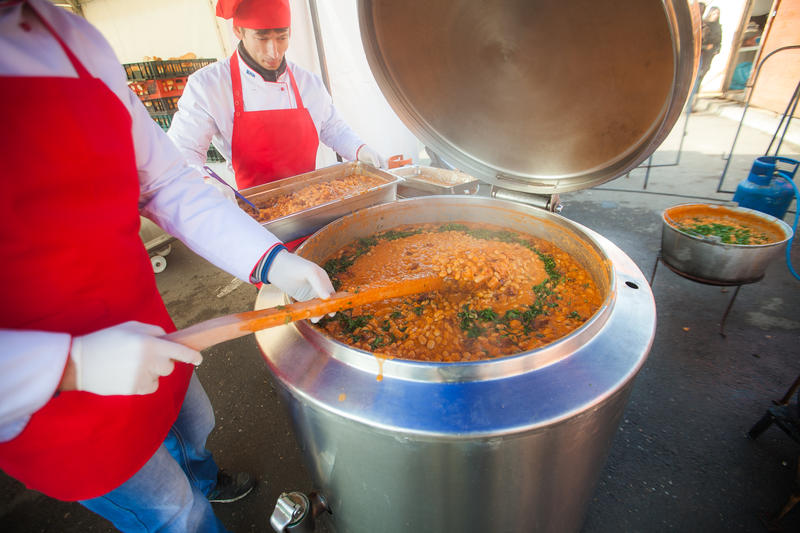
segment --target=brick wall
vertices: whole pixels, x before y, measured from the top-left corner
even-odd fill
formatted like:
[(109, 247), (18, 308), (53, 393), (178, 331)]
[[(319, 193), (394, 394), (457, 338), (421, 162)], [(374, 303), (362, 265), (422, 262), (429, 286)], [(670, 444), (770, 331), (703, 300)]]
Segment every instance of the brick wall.
[[(768, 59), (762, 68), (751, 101), (752, 105), (772, 110), (779, 113), (783, 113), (800, 79), (800, 49), (781, 51)], [(784, 46), (793, 45), (800, 45), (800, 0), (781, 0), (776, 2), (777, 14), (772, 20), (771, 26), (762, 47), (759, 61), (763, 60), (769, 53)], [(793, 116), (800, 117), (800, 105)]]

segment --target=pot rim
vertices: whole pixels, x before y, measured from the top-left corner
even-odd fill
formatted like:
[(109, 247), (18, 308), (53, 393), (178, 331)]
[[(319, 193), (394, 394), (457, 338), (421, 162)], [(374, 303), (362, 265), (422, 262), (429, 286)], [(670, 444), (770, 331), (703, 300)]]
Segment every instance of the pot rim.
[[(607, 286), (602, 303), (592, 316), (570, 333), (536, 349), (510, 354), (500, 357), (463, 362), (421, 361), (398, 358), (383, 358), (370, 351), (360, 349), (339, 341), (304, 321), (291, 324), (300, 336), (347, 365), (371, 372), (377, 367), (382, 376), (391, 376), (414, 381), (435, 381), (446, 382), (496, 379), (532, 371), (558, 362), (566, 357), (589, 338), (601, 331), (614, 307), (619, 283), (612, 262), (608, 260), (604, 247), (593, 235), (580, 225), (559, 215), (537, 208), (509, 201), (471, 196), (442, 195), (402, 199), (390, 204), (382, 204), (362, 209), (340, 218), (318, 231), (298, 247), (297, 253), (302, 256), (305, 248), (324, 238), (325, 234), (337, 231), (337, 226), (346, 227), (351, 220), (364, 217), (364, 213), (373, 212), (377, 217), (382, 210), (392, 210), (407, 204), (437, 203), (467, 206), (471, 204), (486, 205), (497, 208), (513, 208), (540, 221), (544, 219), (589, 250), (604, 261), (601, 267)], [(285, 294), (283, 298), (284, 305), (292, 302)], [(398, 225), (390, 225), (381, 230), (390, 229)], [(410, 223), (402, 222), (398, 226)]]
[[(437, 220), (446, 215), (445, 210), (431, 211), (431, 206), (446, 206), (463, 211), (468, 204), (480, 210), (499, 209), (479, 217), (484, 221), (500, 214), (515, 217), (516, 224), (524, 224), (533, 213), (543, 236), (549, 229), (544, 219), (553, 220), (566, 230), (579, 229), (584, 240), (591, 239), (604, 251), (601, 256), (613, 275), (613, 299), (598, 320), (542, 349), (509, 357), (466, 363), (424, 363), (404, 360), (380, 361), (368, 352), (351, 352), (343, 358), (329, 351), (333, 348), (341, 348), (315, 331), (305, 337), (309, 325), (292, 323), (256, 332), (256, 340), (271, 373), (292, 402), (325, 416), (343, 417), (350, 422), (398, 434), (459, 439), (486, 436), (494, 437), (546, 427), (593, 409), (626, 389), (643, 365), (654, 340), (656, 321), (655, 303), (650, 286), (638, 266), (616, 245), (588, 228), (538, 208), (491, 198), (443, 196), (414, 198), (368, 208), (376, 218), (362, 231), (375, 231), (377, 223), (394, 225), (394, 220), (415, 221), (411, 218), (422, 211), (436, 213)], [(256, 302), (257, 310), (283, 303), (285, 296), (272, 286), (262, 286)], [(321, 256), (344, 240), (359, 236), (356, 230), (317, 250)], [(552, 355), (556, 360), (542, 364), (540, 353)], [(335, 222), (328, 226), (344, 228)]]

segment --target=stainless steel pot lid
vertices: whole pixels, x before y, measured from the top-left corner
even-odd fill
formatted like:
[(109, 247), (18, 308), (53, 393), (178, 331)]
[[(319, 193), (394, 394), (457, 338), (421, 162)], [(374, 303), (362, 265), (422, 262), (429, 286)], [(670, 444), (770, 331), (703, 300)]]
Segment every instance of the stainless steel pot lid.
[(362, 39), (370, 67), (387, 100), (404, 123), (426, 144), (459, 169), (503, 188), (549, 194), (586, 188), (611, 180), (636, 166), (657, 148), (676, 121), (692, 85), (699, 47), (698, 16), (686, 0), (617, 0), (611, 3), (594, 0), (506, 0), (499, 2), (475, 2), (467, 0), (358, 0)]

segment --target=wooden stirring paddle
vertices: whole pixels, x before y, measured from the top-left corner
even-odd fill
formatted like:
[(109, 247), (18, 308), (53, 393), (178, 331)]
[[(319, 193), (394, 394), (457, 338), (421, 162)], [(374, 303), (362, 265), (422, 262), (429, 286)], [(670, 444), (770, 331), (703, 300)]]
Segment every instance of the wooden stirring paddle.
[(286, 324), (290, 322), (319, 316), (391, 298), (406, 296), (436, 290), (442, 287), (444, 282), (440, 276), (432, 275), (426, 277), (410, 279), (383, 286), (371, 288), (358, 292), (336, 292), (328, 300), (316, 299), (260, 310), (233, 314), (208, 320), (163, 336), (164, 339), (184, 345), (199, 351), (222, 342), (234, 339), (263, 329)]

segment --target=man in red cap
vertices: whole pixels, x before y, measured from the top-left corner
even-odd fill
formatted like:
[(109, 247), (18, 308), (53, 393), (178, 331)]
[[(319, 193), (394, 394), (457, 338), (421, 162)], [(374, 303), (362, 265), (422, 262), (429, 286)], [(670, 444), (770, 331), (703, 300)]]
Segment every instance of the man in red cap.
[(190, 76), (168, 133), (192, 166), (202, 168), (211, 140), (226, 160), (235, 177), (237, 188), (243, 189), (314, 170), (320, 140), (347, 160), (358, 160), (377, 167), (384, 166), (381, 157), (363, 142), (339, 116), (321, 78), (286, 60), (285, 53), (289, 45), (291, 16), (288, 0), (219, 0), (216, 12), (219, 17), (233, 20), (233, 30), (240, 43), (230, 58), (205, 67)]

